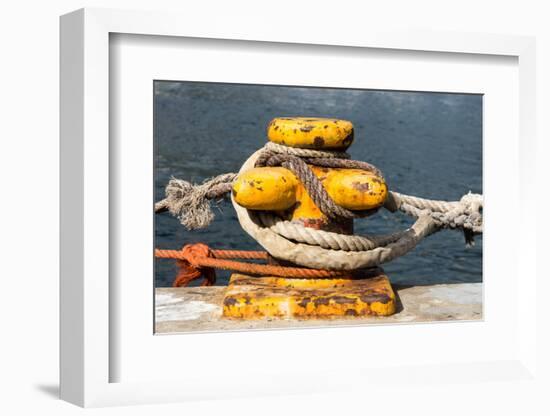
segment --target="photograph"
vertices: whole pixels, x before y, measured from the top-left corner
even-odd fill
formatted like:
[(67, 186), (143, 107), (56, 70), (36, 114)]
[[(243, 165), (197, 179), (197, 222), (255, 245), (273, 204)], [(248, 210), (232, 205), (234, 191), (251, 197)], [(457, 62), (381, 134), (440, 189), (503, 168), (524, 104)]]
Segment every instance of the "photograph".
[(545, 201), (550, 171), (550, 27), (546, 2), (470, 1), (446, 4), (432, 0), (305, 2), (89, 0), (85, 2), (28, 0), (3, 3), (2, 127), (3, 183), (3, 328), (0, 415), (81, 415), (88, 409), (96, 416), (202, 415), (321, 416), (360, 414), (421, 416), (550, 415), (550, 312), (543, 305), (550, 283), (545, 265), (550, 230)]
[(483, 94), (404, 91), (154, 80), (154, 128), (154, 242), (155, 334), (215, 331), (230, 331), (427, 322), (483, 320)]

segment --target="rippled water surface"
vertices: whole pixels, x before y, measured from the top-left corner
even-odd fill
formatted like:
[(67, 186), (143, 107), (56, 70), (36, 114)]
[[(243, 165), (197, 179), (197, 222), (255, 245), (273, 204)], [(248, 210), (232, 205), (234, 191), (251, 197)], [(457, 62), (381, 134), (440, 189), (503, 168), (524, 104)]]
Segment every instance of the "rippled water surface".
[[(155, 190), (157, 201), (163, 198), (165, 185), (171, 176), (198, 182), (221, 173), (236, 172), (251, 153), (266, 143), (266, 124), (277, 116), (305, 116), (342, 118), (354, 122), (356, 140), (349, 150), (353, 158), (370, 162), (382, 169), (391, 190), (429, 198), (455, 200), (469, 191), (482, 194), (482, 99), (481, 95), (357, 90), (157, 81), (155, 85)], [(477, 282), (482, 281), (482, 238), (476, 237), (476, 247), (466, 249), (462, 232), (446, 230), (431, 236), (422, 242), (415, 250), (384, 267), (392, 282), (406, 284)], [(260, 249), (259, 245), (241, 229), (230, 202), (226, 201), (213, 208), (217, 217), (208, 229), (189, 232), (167, 213), (155, 216), (155, 245), (160, 248), (180, 248), (184, 243), (204, 242), (215, 248)], [(412, 224), (413, 220), (403, 214), (380, 210), (378, 214), (365, 220), (356, 221), (356, 233), (382, 233), (403, 229)], [(177, 269), (172, 260), (156, 260), (155, 282), (158, 287), (171, 285)], [(226, 283), (230, 273), (218, 272), (218, 284)]]

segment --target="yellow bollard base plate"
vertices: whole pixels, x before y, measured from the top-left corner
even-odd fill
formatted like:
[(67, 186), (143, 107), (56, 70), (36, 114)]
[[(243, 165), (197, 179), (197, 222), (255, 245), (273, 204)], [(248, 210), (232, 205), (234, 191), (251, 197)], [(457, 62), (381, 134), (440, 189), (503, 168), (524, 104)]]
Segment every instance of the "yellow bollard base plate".
[(273, 277), (255, 277), (239, 274), (233, 274), (223, 300), (223, 316), (227, 318), (246, 319), (279, 318), (284, 319), (294, 318), (296, 319), (333, 318), (368, 316), (387, 316), (395, 313), (395, 296), (388, 278), (380, 268), (365, 273), (365, 278), (345, 279), (296, 279)]

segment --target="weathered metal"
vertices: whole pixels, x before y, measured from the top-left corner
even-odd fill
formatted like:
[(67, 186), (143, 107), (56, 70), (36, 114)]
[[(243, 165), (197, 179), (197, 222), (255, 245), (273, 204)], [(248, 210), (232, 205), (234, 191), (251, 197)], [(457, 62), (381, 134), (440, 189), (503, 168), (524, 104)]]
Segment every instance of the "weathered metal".
[[(346, 234), (353, 233), (353, 225), (351, 220), (330, 221), (314, 202), (303, 185), (290, 170), (282, 167), (258, 167), (239, 174), (232, 187), (234, 201), (249, 210), (261, 210), (274, 211), (286, 219), (298, 222), (307, 227)], [(384, 179), (371, 171), (359, 169), (324, 167), (308, 165), (334, 202), (343, 208), (356, 211), (373, 211), (384, 205), (388, 192)], [(346, 137), (353, 134), (353, 125), (345, 120), (290, 118), (273, 119), (268, 128), (268, 139), (279, 143), (284, 136), (284, 143), (289, 146), (323, 150), (338, 147), (347, 147), (351, 141), (344, 143)]]
[[(189, 229), (204, 228), (214, 218), (207, 200), (225, 195), (231, 190), (233, 205), (242, 228), (270, 254), (231, 252), (211, 250), (203, 244), (186, 245), (182, 250), (155, 250), (156, 257), (177, 259), (181, 267), (175, 287), (203, 276), (205, 286), (215, 282), (214, 268), (218, 268), (245, 273), (233, 275), (223, 301), (223, 317), (244, 319), (267, 318), (325, 318), (367, 316), (387, 316), (396, 312), (395, 296), (387, 277), (376, 267), (408, 252), (423, 238), (442, 228), (461, 228), (470, 234), (482, 232), (482, 195), (466, 195), (459, 201), (437, 201), (389, 192), (380, 170), (367, 162), (352, 160), (345, 151), (354, 138), (353, 124), (344, 120), (309, 118), (278, 118), (269, 123), (267, 135), (270, 142), (249, 157), (238, 173), (220, 175), (196, 186), (182, 180), (172, 180), (167, 188), (167, 197), (156, 209), (168, 208)], [(416, 218), (416, 222), (406, 231), (371, 238), (353, 235), (353, 219), (367, 216), (377, 211), (382, 205), (392, 211), (400, 210)], [(234, 258), (267, 259), (269, 264), (235, 261)]]
[(274, 118), (269, 124), (267, 130), (267, 136), (270, 141), (292, 147), (316, 149), (334, 149), (343, 150), (350, 146), (354, 139), (354, 131), (352, 123), (346, 120), (322, 118), (292, 117), (290, 118)]
[(233, 274), (223, 300), (223, 316), (227, 318), (249, 319), (272, 318), (328, 318), (348, 316), (387, 316), (393, 314), (396, 308), (395, 296), (388, 279), (380, 268), (363, 272), (362, 278), (334, 279), (295, 279), (272, 277), (264, 277), (260, 278), (239, 274)]
[[(276, 277), (255, 277), (239, 274), (233, 274), (223, 300), (223, 316), (227, 318), (250, 319), (267, 318), (330, 318), (346, 316), (387, 316), (395, 313), (395, 296), (388, 279), (379, 268), (343, 278), (305, 280)], [(315, 203), (304, 185), (291, 170), (281, 167), (266, 167), (253, 168), (240, 173), (233, 184), (232, 192), (234, 201), (245, 209), (275, 212), (281, 217), (309, 228), (346, 234), (353, 234), (353, 220), (349, 218), (332, 219), (327, 217)], [(351, 211), (374, 211), (384, 204), (388, 191), (384, 179), (371, 170), (307, 165), (330, 197), (338, 205)], [(268, 125), (268, 140), (296, 148), (321, 150), (332, 149), (345, 150), (353, 140), (353, 124), (343, 120), (295, 118), (277, 118)]]

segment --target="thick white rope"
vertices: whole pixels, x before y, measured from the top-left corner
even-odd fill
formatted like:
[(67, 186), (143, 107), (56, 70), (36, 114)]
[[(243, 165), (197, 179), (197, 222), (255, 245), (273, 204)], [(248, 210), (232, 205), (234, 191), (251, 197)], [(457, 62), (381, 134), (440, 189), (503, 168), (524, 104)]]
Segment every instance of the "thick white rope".
[[(253, 218), (263, 226), (290, 240), (311, 245), (319, 246), (328, 249), (350, 251), (367, 251), (378, 247), (387, 245), (401, 238), (406, 231), (397, 232), (392, 234), (379, 236), (369, 236), (349, 235), (308, 228), (296, 222), (284, 220), (270, 212), (261, 211), (250, 213)], [(398, 209), (411, 216), (418, 218), (422, 216), (430, 216), (440, 228), (461, 228), (468, 229), (477, 234), (482, 232), (482, 217), (480, 211), (483, 202), (481, 195), (468, 193), (458, 201), (439, 201), (426, 199), (390, 192), (390, 197), (396, 205), (394, 210)], [(467, 241), (470, 245), (473, 241)]]
[(299, 223), (283, 220), (269, 212), (262, 211), (252, 212), (251, 216), (256, 217), (263, 226), (268, 227), (273, 231), (286, 238), (294, 241), (311, 245), (317, 245), (324, 248), (336, 250), (353, 251), (367, 251), (396, 241), (403, 236), (406, 231), (398, 232), (386, 235), (376, 236), (372, 236), (348, 235), (305, 227)]
[(436, 224), (442, 228), (460, 229), (467, 230), (475, 234), (483, 233), (483, 219), (482, 215), (483, 203), (483, 196), (479, 194), (468, 193), (459, 200), (450, 202), (425, 199), (417, 197), (400, 194), (396, 192), (390, 192), (390, 198), (392, 198), (396, 208), (405, 213), (414, 217), (418, 217), (423, 214), (429, 214), (434, 220)]
[[(389, 192), (385, 207), (392, 211), (399, 210), (418, 219), (410, 229), (392, 234), (379, 236), (369, 236), (347, 235), (309, 228), (294, 222), (283, 220), (271, 213), (247, 210), (232, 201), (242, 228), (261, 244), (272, 256), (290, 261), (308, 267), (347, 270), (375, 266), (393, 259), (404, 254), (416, 246), (420, 240), (430, 234), (443, 228), (459, 228), (464, 230), (467, 243), (473, 243), (473, 234), (482, 233), (482, 217), (483, 199), (481, 195), (468, 193), (462, 197), (460, 201), (436, 201), (402, 194), (395, 192)], [(193, 185), (185, 181), (171, 179), (166, 191), (167, 198), (156, 204), (155, 209), (159, 211), (167, 209), (179, 218), (183, 225), (190, 229), (203, 228), (209, 224), (213, 217), (207, 200), (221, 197), (229, 191), (236, 174), (225, 174), (204, 182), (202, 185)], [(253, 154), (241, 168), (240, 173), (253, 168), (257, 160), (265, 150), (304, 158), (337, 159), (349, 158), (348, 154), (343, 152), (293, 148), (269, 142), (264, 147)]]
[[(429, 215), (421, 215), (412, 227), (401, 234), (398, 239), (385, 245), (364, 251), (351, 251), (327, 249), (317, 245), (311, 245), (292, 241), (263, 225), (254, 213), (237, 204), (232, 196), (232, 202), (241, 227), (267, 251), (276, 258), (284, 259), (293, 263), (307, 267), (334, 270), (352, 270), (376, 266), (385, 263), (403, 255), (414, 248), (423, 238), (438, 230), (437, 226)], [(243, 173), (255, 166), (256, 159), (261, 155), (262, 149), (252, 155), (243, 165), (239, 173)]]

